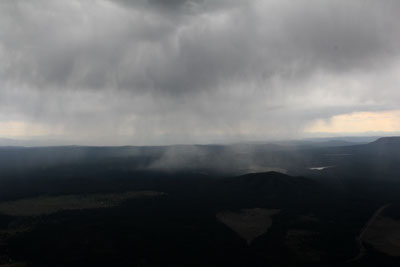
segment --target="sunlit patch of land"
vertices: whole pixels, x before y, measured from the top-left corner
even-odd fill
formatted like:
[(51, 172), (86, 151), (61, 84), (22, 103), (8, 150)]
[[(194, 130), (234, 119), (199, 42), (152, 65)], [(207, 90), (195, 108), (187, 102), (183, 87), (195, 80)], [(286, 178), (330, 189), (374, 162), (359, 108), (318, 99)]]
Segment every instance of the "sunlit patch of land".
[(396, 257), (400, 257), (400, 220), (395, 220), (389, 217), (379, 216), (369, 227), (365, 234), (364, 233), (363, 241), (369, 244), (377, 250), (386, 254)]
[(14, 262), (9, 262), (11, 263), (0, 264), (0, 267), (24, 267), (28, 266), (28, 265), (24, 263)]
[[(148, 198), (164, 195), (164, 193), (153, 191), (128, 191), (130, 192), (103, 194), (69, 195), (53, 196), (44, 196), (33, 198), (27, 198), (14, 201), (0, 202), (0, 213), (4, 215), (16, 216), (15, 220), (10, 223), (4, 228), (0, 228), (0, 245), (8, 240), (26, 232), (33, 231), (41, 217), (31, 217), (34, 216), (45, 215), (64, 210), (77, 210), (103, 208), (112, 207), (116, 206), (129, 199)], [(6, 252), (0, 250), (0, 267), (20, 267), (27, 266), (25, 263), (17, 262), (8, 256)]]
[(33, 216), (44, 215), (53, 213), (64, 210), (72, 210), (89, 209), (111, 207), (119, 205), (122, 202), (129, 199), (162, 196), (164, 193), (153, 191), (130, 191), (130, 192), (103, 194), (68, 195), (54, 196), (43, 196), (32, 198), (27, 198), (14, 201), (0, 202), (0, 214), (15, 216)]
[(237, 212), (227, 211), (221, 212), (216, 215), (218, 221), (224, 224), (236, 233), (242, 238), (246, 240), (247, 244), (250, 245), (254, 239), (266, 233), (272, 224), (272, 216), (280, 212), (280, 210), (276, 209), (268, 209), (254, 208), (252, 209), (244, 209)]

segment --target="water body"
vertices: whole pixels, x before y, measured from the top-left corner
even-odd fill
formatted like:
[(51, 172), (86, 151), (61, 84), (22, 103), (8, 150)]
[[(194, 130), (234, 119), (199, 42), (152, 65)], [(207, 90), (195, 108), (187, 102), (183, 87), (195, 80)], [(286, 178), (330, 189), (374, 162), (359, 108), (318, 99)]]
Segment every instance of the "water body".
[(312, 170), (321, 171), (326, 169), (336, 167), (334, 166), (321, 166), (317, 167), (310, 167), (309, 170)]

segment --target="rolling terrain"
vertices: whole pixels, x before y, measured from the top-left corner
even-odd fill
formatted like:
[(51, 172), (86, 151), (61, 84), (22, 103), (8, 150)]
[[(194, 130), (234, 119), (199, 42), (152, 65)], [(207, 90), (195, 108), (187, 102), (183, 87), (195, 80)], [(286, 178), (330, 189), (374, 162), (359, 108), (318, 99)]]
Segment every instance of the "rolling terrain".
[[(399, 167), (400, 138), (384, 138), (367, 144), (336, 146), (311, 146), (261, 145), (146, 147), (62, 147), (40, 148), (4, 147), (0, 149), (0, 266), (197, 266), (398, 266), (400, 262), (397, 252), (398, 246), (388, 239), (390, 235), (385, 228), (397, 233), (400, 214), (400, 171)], [(286, 174), (274, 171), (242, 174), (255, 166), (286, 170)], [(333, 167), (314, 169), (322, 166)]]

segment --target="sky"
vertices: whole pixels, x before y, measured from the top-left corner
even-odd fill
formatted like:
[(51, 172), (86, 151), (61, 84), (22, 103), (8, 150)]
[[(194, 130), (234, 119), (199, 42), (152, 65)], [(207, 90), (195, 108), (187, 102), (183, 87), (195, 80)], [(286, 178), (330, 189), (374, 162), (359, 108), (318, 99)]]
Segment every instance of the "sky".
[(389, 135), (400, 131), (400, 15), (400, 0), (295, 0), (44, 0), (1, 0), (0, 5), (0, 138), (39, 138), (79, 144), (102, 145), (145, 145), (255, 141), (299, 138), (322, 135), (364, 135), (382, 133)]

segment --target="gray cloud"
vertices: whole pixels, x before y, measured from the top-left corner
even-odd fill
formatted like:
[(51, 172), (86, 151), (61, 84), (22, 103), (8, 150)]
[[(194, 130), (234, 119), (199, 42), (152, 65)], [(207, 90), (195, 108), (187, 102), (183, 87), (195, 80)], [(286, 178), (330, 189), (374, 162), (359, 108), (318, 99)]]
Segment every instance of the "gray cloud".
[(302, 128), (315, 118), (328, 118), (336, 114), (367, 110), (398, 109), (400, 101), (399, 84), (400, 63), (399, 59), (400, 37), (399, 20), (400, 4), (396, 1), (328, 1), (306, 0), (297, 1), (259, 0), (255, 1), (201, 0), (176, 0), (172, 1), (150, 0), (85, 0), (81, 1), (41, 0), (8, 0), (0, 2), (0, 119), (27, 121), (62, 128), (69, 137), (82, 142), (89, 139), (112, 144), (119, 137), (121, 141), (140, 144), (192, 142), (210, 142), (225, 137), (229, 140), (268, 138), (278, 135), (290, 137), (301, 135)]

